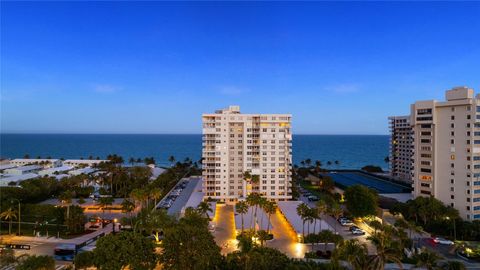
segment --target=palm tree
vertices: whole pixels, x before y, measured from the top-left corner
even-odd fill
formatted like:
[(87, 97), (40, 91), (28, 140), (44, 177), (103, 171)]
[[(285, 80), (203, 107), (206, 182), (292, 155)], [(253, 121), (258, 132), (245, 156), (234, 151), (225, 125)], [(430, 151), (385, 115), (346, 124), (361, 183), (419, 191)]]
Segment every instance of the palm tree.
[(197, 210), (198, 210), (200, 214), (205, 215), (206, 215), (208, 220), (210, 220), (210, 218), (208, 212), (213, 212), (213, 211), (209, 203), (204, 201), (203, 201), (197, 206)]
[(428, 270), (432, 270), (436, 268), (437, 264), (437, 262), (441, 257), (434, 252), (424, 248), (421, 253), (420, 253), (414, 257), (417, 259), (417, 263), (414, 265), (417, 267), (423, 267), (427, 269)]
[[(329, 207), (328, 211), (331, 215), (335, 217), (336, 220), (338, 220), (343, 213), (343, 209), (341, 207), (338, 203), (334, 203)], [(335, 232), (337, 232), (337, 226), (338, 222), (335, 222)]]
[(15, 210), (11, 207), (5, 211), (0, 214), (0, 218), (3, 218), (5, 220), (9, 220), (9, 234), (11, 234), (12, 224), (13, 219), (17, 219), (17, 215)]
[(162, 193), (162, 190), (159, 188), (152, 188), (154, 189), (150, 190), (150, 196), (153, 200), (154, 198), (154, 210), (157, 204), (157, 200), (161, 197)]
[(327, 161), (327, 165), (330, 166), (332, 165), (332, 162), (331, 161)]
[(69, 214), (70, 206), (72, 202), (73, 194), (70, 190), (68, 190), (63, 193), (59, 195), (58, 199), (61, 203), (62, 205), (66, 204), (67, 208), (67, 212), (66, 217), (67, 221), (69, 218)]
[(263, 230), (259, 230), (257, 234), (258, 239), (260, 242), (262, 247), (263, 246), (264, 246), (265, 241), (269, 239), (269, 233), (267, 231)]
[(309, 209), (309, 208), (306, 203), (301, 203), (303, 204), (298, 205), (296, 209), (297, 211), (298, 217), (299, 215), (302, 220), (302, 234), (303, 240), (305, 237), (305, 232), (304, 234), (305, 228), (305, 224), (307, 213)]
[[(319, 200), (316, 205), (317, 207), (316, 209), (318, 214), (318, 218), (320, 218), (322, 217), (325, 212), (326, 214), (327, 209), (327, 205), (325, 201), (323, 200)], [(320, 220), (320, 232), (322, 229), (322, 223)], [(315, 227), (314, 229), (314, 234), (315, 232)]]
[(241, 231), (243, 234), (244, 228), (244, 214), (246, 214), (247, 213), (249, 208), (248, 204), (244, 201), (241, 201), (237, 203), (235, 207), (237, 214), (238, 212), (241, 216)]
[(172, 154), (168, 159), (168, 160), (171, 164), (171, 165), (173, 168), (173, 164), (175, 163), (175, 158)]
[(359, 243), (357, 239), (353, 239), (341, 242), (335, 250), (333, 258), (337, 261), (339, 260), (343, 260), (347, 261), (350, 265), (352, 269), (357, 270), (366, 270), (371, 268), (368, 256), (368, 252), (366, 244), (364, 242), (363, 244)]
[(269, 201), (268, 201), (264, 204), (263, 208), (266, 214), (268, 214), (268, 220), (267, 229), (267, 233), (270, 233), (270, 225), (271, 215), (276, 213), (276, 209), (277, 209), (275, 202)]
[(113, 197), (100, 197), (97, 203), (98, 206), (102, 208), (103, 215), (104, 217), (105, 209), (105, 208), (112, 205), (114, 200), (113, 201)]
[(122, 212), (128, 213), (130, 215), (135, 209), (135, 204), (129, 200), (128, 199), (124, 199), (121, 205), (122, 207)]
[(135, 159), (132, 157), (129, 158), (129, 163), (133, 166), (135, 163)]
[(309, 158), (308, 157), (305, 161), (306, 166), (309, 167), (310, 167), (312, 160)]
[(337, 160), (336, 160), (333, 162), (337, 165), (339, 165), (341, 163)]
[(368, 237), (367, 236), (367, 240), (370, 240), (372, 244), (376, 247), (377, 253), (376, 255), (372, 257), (371, 264), (375, 266), (375, 269), (383, 269), (385, 264), (389, 261), (395, 262), (401, 269), (403, 268), (401, 260), (402, 254), (403, 249), (400, 242), (392, 239), (392, 234), (394, 231), (389, 227), (384, 227), (382, 231), (375, 232)]
[(251, 207), (254, 207), (254, 210), (252, 212), (252, 226), (254, 231), (256, 230), (257, 216), (257, 209), (259, 205), (262, 201), (262, 198), (260, 194), (256, 193), (252, 193), (248, 195), (246, 199), (247, 204)]

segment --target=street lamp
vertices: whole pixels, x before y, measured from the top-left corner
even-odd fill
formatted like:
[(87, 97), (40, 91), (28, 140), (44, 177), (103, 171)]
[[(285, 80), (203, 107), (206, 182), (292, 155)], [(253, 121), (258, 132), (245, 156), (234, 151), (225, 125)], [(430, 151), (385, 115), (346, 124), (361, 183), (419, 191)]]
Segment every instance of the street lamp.
[(18, 203), (19, 212), (18, 215), (18, 234), (20, 237), (21, 233), (21, 204), (19, 199), (13, 198), (11, 201), (12, 204), (15, 199)]
[(117, 221), (116, 217), (115, 219), (114, 217), (112, 224), (113, 222), (112, 226), (113, 225), (112, 232), (113, 234), (117, 233), (115, 231), (115, 224)]
[[(456, 223), (455, 218), (452, 219), (453, 223), (454, 235), (454, 241), (456, 241)], [(449, 220), (450, 220), (450, 217), (447, 216), (446, 219)]]

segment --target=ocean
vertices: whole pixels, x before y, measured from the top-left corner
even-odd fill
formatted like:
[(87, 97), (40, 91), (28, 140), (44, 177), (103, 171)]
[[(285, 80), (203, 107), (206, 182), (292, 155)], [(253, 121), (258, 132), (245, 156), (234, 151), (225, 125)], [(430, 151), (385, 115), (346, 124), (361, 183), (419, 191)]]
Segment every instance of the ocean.
[[(27, 154), (32, 158), (40, 157), (44, 158), (48, 156), (55, 158), (75, 159), (91, 157), (104, 159), (108, 154), (119, 154), (127, 161), (131, 157), (137, 158), (154, 157), (158, 165), (169, 165), (168, 157), (172, 155), (178, 160), (182, 160), (188, 157), (195, 161), (201, 158), (201, 135), (150, 135), (130, 134), (126, 135), (114, 134), (0, 134), (0, 158), (22, 158)], [(385, 135), (294, 135), (292, 140), (293, 150), (293, 159), (295, 164), (300, 164), (300, 161), (309, 158), (313, 161), (320, 160), (326, 168), (335, 169), (358, 169), (366, 165), (377, 165), (388, 170), (388, 165), (384, 160), (389, 150), (389, 137)], [(332, 161), (332, 166), (327, 166), (327, 161)], [(339, 161), (338, 165), (333, 164), (335, 160)]]

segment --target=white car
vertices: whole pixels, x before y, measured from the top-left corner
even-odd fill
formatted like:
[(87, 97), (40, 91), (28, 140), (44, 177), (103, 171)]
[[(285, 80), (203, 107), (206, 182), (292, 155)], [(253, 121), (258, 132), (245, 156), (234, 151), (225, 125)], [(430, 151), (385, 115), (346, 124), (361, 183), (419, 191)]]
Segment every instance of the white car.
[(436, 243), (446, 245), (453, 245), (454, 243), (453, 241), (443, 238), (439, 237), (435, 237), (434, 239), (433, 237), (433, 241)]

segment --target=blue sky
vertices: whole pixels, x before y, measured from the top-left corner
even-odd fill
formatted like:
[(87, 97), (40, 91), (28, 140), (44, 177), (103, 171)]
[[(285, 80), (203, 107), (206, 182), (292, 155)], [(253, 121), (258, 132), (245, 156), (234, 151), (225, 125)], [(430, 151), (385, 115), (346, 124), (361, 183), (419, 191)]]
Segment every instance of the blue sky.
[(409, 105), (416, 100), (443, 99), (445, 90), (455, 86), (466, 85), (480, 91), (480, 2), (305, 2), (299, 3), (275, 2), (174, 3), (152, 2), (1, 2), (1, 132), (42, 133), (201, 133), (201, 114), (233, 104), (240, 105), (243, 112), (258, 113), (293, 113), (294, 133), (307, 134), (387, 134), (387, 116), (409, 113)]

